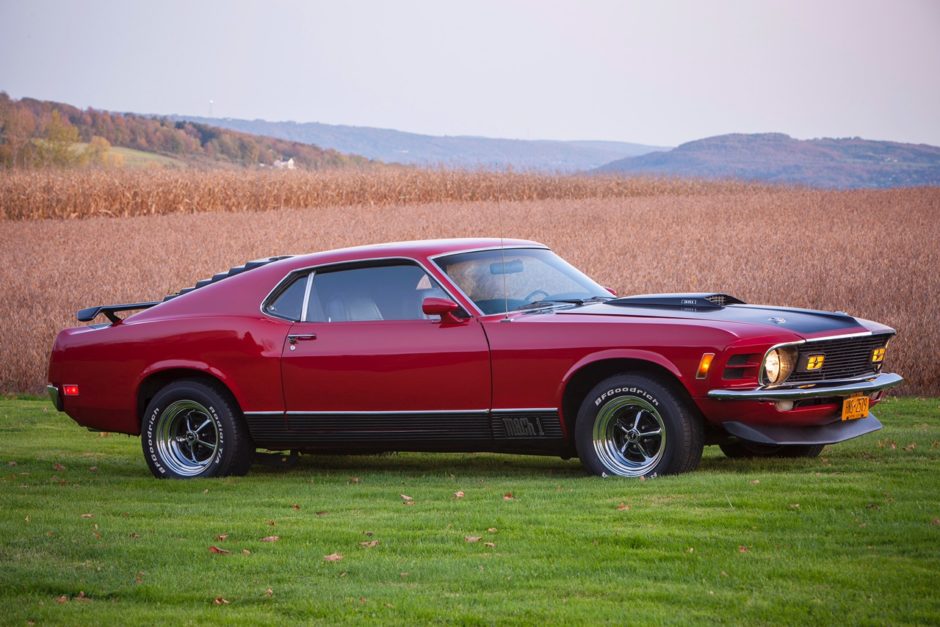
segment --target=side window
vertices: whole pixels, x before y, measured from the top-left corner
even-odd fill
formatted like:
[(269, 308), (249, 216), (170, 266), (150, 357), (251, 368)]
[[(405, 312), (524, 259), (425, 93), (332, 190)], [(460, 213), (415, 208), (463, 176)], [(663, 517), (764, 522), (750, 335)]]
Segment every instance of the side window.
[(303, 305), (303, 301), (306, 289), (307, 276), (305, 275), (295, 279), (284, 289), (264, 309), (272, 315), (296, 321), (301, 319)]
[(424, 320), (430, 318), (422, 312), (422, 301), (429, 296), (448, 297), (439, 286), (421, 267), (413, 263), (398, 263), (372, 266), (330, 270), (318, 270), (314, 277), (307, 314), (307, 321), (332, 322), (391, 320)]

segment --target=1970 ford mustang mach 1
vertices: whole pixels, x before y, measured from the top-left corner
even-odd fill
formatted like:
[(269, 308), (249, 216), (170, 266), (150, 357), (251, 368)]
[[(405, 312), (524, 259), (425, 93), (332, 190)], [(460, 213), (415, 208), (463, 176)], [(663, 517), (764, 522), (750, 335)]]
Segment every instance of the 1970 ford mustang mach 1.
[[(387, 451), (495, 451), (579, 457), (589, 472), (602, 475), (649, 476), (694, 470), (706, 444), (717, 444), (729, 456), (816, 456), (822, 447), (880, 429), (880, 423), (869, 411), (901, 377), (881, 371), (892, 328), (839, 313), (750, 305), (725, 294), (701, 293), (616, 297), (539, 243), (518, 240), (466, 239), (387, 244), (255, 261), (216, 275), (161, 301), (94, 307), (77, 312), (79, 321), (89, 322), (103, 314), (110, 322), (63, 330), (56, 338), (49, 363), (49, 392), (57, 408), (88, 428), (141, 435), (143, 453), (154, 476), (177, 478), (235, 475), (247, 473), (256, 448), (327, 453), (369, 453)], [(122, 319), (119, 312), (145, 310)]]

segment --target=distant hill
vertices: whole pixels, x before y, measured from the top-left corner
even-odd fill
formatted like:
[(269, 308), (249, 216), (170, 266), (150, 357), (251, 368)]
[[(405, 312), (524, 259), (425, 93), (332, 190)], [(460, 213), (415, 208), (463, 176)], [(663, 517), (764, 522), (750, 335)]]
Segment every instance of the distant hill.
[[(117, 113), (92, 109), (82, 110), (68, 104), (24, 98), (17, 100), (0, 91), (0, 166), (33, 167), (52, 164), (46, 154), (53, 127), (57, 137), (65, 138), (77, 148), (84, 144), (111, 146), (109, 154), (122, 155), (124, 161), (148, 162), (161, 166), (193, 165), (203, 167), (256, 167), (293, 159), (297, 168), (320, 169), (364, 166), (370, 163), (367, 159), (303, 143), (233, 131), (200, 123), (126, 113)], [(149, 159), (143, 153), (156, 155)]]
[(378, 128), (323, 124), (314, 122), (306, 123), (185, 116), (170, 116), (174, 119), (212, 125), (233, 130), (311, 144), (386, 162), (412, 165), (507, 169), (567, 172), (593, 169), (614, 160), (645, 154), (666, 148), (611, 141), (569, 141), (501, 139), (467, 136), (432, 136)]
[(940, 147), (923, 144), (910, 144), (854, 138), (797, 140), (780, 133), (761, 134), (728, 134), (685, 143), (672, 150), (617, 160), (594, 170), (599, 173), (668, 175), (678, 177), (731, 178), (780, 183), (790, 183), (829, 188), (880, 188), (933, 185), (940, 185)]

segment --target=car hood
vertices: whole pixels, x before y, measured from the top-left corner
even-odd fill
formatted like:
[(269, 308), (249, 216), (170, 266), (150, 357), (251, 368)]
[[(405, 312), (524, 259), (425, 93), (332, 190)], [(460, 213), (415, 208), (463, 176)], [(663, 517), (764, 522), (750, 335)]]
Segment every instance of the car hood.
[(783, 329), (802, 336), (815, 336), (828, 333), (838, 334), (867, 328), (857, 319), (847, 314), (806, 309), (739, 304), (707, 308), (668, 306), (638, 306), (625, 303), (619, 304), (597, 303), (569, 309), (557, 310), (556, 315), (607, 316), (682, 319), (720, 323), (742, 323), (758, 325), (779, 331)]

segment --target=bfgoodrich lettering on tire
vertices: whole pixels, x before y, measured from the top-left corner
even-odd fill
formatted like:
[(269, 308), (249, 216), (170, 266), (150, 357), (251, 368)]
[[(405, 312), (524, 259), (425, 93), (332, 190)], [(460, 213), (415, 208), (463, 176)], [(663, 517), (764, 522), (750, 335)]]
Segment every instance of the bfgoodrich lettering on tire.
[(152, 473), (159, 478), (194, 478), (245, 474), (249, 469), (254, 451), (254, 446), (237, 410), (225, 390), (218, 386), (200, 381), (182, 380), (170, 384), (159, 391), (149, 404), (143, 419), (141, 437), (144, 456)]
[(645, 375), (617, 375), (603, 381), (593, 388), (582, 402), (575, 427), (576, 446), (582, 463), (588, 471), (594, 474), (638, 477), (680, 473), (694, 470), (700, 461), (704, 444), (703, 426), (701, 420), (668, 385)]

